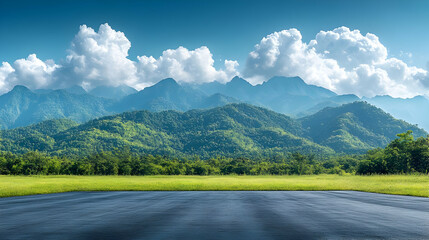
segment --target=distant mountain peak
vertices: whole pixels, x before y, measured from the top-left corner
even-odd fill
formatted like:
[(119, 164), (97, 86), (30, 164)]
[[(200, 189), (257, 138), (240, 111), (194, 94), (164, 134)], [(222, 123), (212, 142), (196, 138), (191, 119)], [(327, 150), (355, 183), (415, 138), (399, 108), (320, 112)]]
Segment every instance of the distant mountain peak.
[(176, 82), (173, 78), (166, 78), (151, 86), (143, 89), (144, 90), (139, 91), (139, 93), (150, 91), (158, 91), (165, 92), (176, 91), (180, 89), (183, 89), (183, 87)]
[(161, 87), (170, 86), (181, 86), (172, 78), (168, 78), (164, 79), (160, 81), (154, 85), (152, 86), (163, 86)]
[(240, 76), (235, 76), (231, 81), (226, 84), (229, 85), (239, 85), (252, 86), (249, 82), (244, 79), (239, 77)]
[[(381, 99), (385, 98), (390, 99), (395, 99), (391, 96), (387, 95), (377, 95), (371, 98), (374, 99)], [(367, 99), (372, 99), (368, 97), (364, 97), (362, 98), (366, 100)]]
[(411, 99), (420, 100), (428, 100), (425, 96), (419, 95), (416, 96)]
[(246, 81), (244, 79), (238, 76), (236, 76), (232, 78), (231, 81)]
[(11, 90), (14, 91), (30, 91), (30, 92), (32, 91), (28, 88), (22, 85), (15, 85), (13, 89)]

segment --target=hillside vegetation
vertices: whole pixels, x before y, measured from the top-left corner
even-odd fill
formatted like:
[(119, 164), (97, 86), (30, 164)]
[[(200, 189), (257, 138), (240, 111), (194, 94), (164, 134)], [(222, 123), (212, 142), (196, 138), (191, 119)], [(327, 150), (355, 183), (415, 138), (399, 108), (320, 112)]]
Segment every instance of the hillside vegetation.
[(415, 137), (419, 137), (426, 136), (428, 133), (416, 126), (394, 118), (389, 114), (371, 105), (364, 102), (356, 102), (351, 104), (345, 104), (339, 107), (333, 108), (326, 108), (312, 115), (300, 119), (302, 123), (303, 128), (308, 130), (309, 137), (317, 143), (331, 148), (338, 152), (349, 153), (362, 153), (372, 148), (385, 146), (396, 137), (396, 134), (405, 132), (409, 130), (413, 131)]
[(299, 120), (262, 108), (246, 104), (233, 104), (206, 110), (193, 110), (186, 112), (169, 111), (157, 112), (141, 111), (129, 112), (101, 118), (79, 125), (69, 120), (53, 120), (30, 126), (0, 132), (1, 141), (0, 150), (16, 153), (24, 153), (28, 151), (39, 151), (54, 155), (71, 155), (84, 156), (94, 153), (127, 147), (134, 153), (173, 156), (198, 156), (204, 159), (217, 156), (232, 157), (261, 157), (284, 156), (296, 152), (305, 154), (330, 155), (337, 153), (363, 153), (372, 148), (383, 147), (395, 138), (397, 133), (413, 130), (416, 137), (425, 136), (426, 132), (402, 121), (395, 119), (381, 110), (362, 101), (335, 108), (328, 108), (314, 115)]

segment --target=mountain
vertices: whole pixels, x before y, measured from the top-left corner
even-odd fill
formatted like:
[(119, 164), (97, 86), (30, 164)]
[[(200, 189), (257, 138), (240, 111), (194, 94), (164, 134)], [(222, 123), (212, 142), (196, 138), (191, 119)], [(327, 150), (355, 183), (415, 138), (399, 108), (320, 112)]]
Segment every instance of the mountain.
[(169, 110), (175, 110), (184, 111), (190, 109), (202, 100), (204, 94), (197, 91), (192, 91), (181, 86), (172, 78), (167, 78), (150, 87), (144, 89), (137, 93), (125, 97), (115, 105), (114, 109), (118, 111), (140, 110), (142, 109), (154, 111)]
[(337, 152), (350, 153), (362, 153), (370, 149), (380, 147), (384, 147), (391, 141), (396, 138), (396, 134), (412, 130), (415, 137), (426, 136), (428, 133), (414, 125), (408, 123), (404, 121), (396, 119), (384, 111), (365, 102), (353, 102), (355, 103), (345, 104), (339, 107), (334, 108), (330, 107), (324, 109), (315, 114), (300, 119), (303, 128), (307, 130), (308, 137), (318, 144), (330, 147)]
[(5, 94), (0, 96), (0, 129), (6, 129), (18, 127), (40, 122), (45, 120), (63, 118), (68, 118), (78, 122), (84, 122), (94, 118), (111, 114), (113, 113), (105, 108), (111, 103), (109, 100), (103, 99), (87, 94), (75, 94), (71, 93), (66, 90), (54, 90), (44, 93), (36, 93), (23, 86), (15, 86), (13, 90)]
[(272, 110), (292, 116), (303, 116), (317, 112), (327, 106), (338, 106), (344, 103), (349, 103), (359, 99), (358, 97), (352, 99), (348, 96), (338, 95), (331, 91), (324, 88), (313, 85), (306, 84), (300, 77), (282, 77), (276, 76), (261, 84), (254, 86), (242, 78), (238, 77), (234, 77), (231, 81), (225, 84), (221, 84), (216, 82), (196, 85), (192, 87), (208, 94), (213, 94), (217, 93), (229, 96), (240, 101), (268, 108)]
[(281, 77), (277, 76), (272, 78), (265, 82), (260, 85), (256, 86), (261, 89), (263, 93), (269, 92), (270, 97), (272, 95), (278, 96), (281, 95), (306, 96), (310, 96), (315, 99), (332, 97), (338, 95), (333, 92), (327, 89), (313, 85), (306, 84), (300, 77)]
[(221, 106), (229, 103), (238, 102), (238, 100), (218, 94), (213, 96), (209, 96), (203, 92), (199, 90), (179, 85), (173, 78), (167, 78), (150, 87), (148, 87), (134, 94), (125, 97), (115, 104), (112, 109), (117, 112), (120, 112), (134, 110), (141, 110), (143, 109), (153, 111), (171, 110), (186, 111), (192, 109)]
[(425, 129), (425, 130), (429, 130), (429, 100), (422, 96), (418, 96), (411, 98), (394, 98), (390, 96), (384, 95), (386, 96), (376, 96), (372, 98), (364, 98), (364, 100), (378, 107), (391, 114), (395, 117), (406, 121), (415, 124)]
[(35, 150), (44, 152), (48, 152), (52, 151), (55, 141), (51, 136), (52, 136), (66, 130), (78, 125), (78, 123), (68, 119), (56, 119), (44, 121), (40, 123), (25, 127), (21, 127), (10, 130), (4, 131), (0, 131), (1, 135), (0, 136), (1, 147), (3, 151), (6, 151), (18, 153), (24, 153), (30, 150)]
[[(30, 150), (42, 149), (52, 154), (73, 154), (80, 155), (98, 151), (106, 151), (127, 146), (134, 152), (168, 155), (198, 155), (202, 157), (215, 156), (253, 156), (279, 154), (285, 154), (289, 152), (300, 152), (324, 154), (334, 154), (333, 149), (318, 145), (303, 137), (304, 133), (299, 122), (284, 115), (266, 109), (244, 104), (231, 104), (226, 106), (205, 110), (193, 110), (183, 113), (172, 111), (153, 112), (145, 111), (128, 112), (93, 120), (78, 126), (73, 126), (61, 132), (46, 133), (44, 137), (40, 131), (33, 130), (41, 127), (32, 126), (0, 132), (2, 139), (7, 139), (6, 143), (0, 146), (0, 150), (6, 150), (16, 152), (24, 152)], [(26, 132), (31, 140), (23, 143), (20, 132)]]
[(113, 99), (117, 100), (129, 95), (139, 92), (135, 89), (126, 85), (120, 85), (118, 86), (99, 86), (89, 91), (90, 94), (99, 97), (101, 97), (109, 99)]
[(330, 97), (337, 96), (334, 92), (328, 90), (321, 87), (306, 84), (300, 77), (274, 77), (260, 85), (256, 86), (259, 94), (254, 98), (264, 106), (266, 106), (275, 111), (295, 116), (304, 111), (312, 107), (318, 103)]
[(240, 101), (228, 96), (220, 94), (208, 95), (198, 90), (179, 85), (175, 80), (171, 79), (165, 79), (154, 85), (138, 92), (134, 89), (127, 86), (110, 87), (106, 86), (97, 87), (88, 93), (80, 86), (74, 86), (69, 88), (57, 90), (49, 89), (40, 89), (33, 91), (23, 86), (17, 86), (10, 92), (0, 96), (0, 129), (8, 129), (28, 125), (50, 119), (67, 118), (71, 119), (77, 122), (84, 122), (94, 118), (127, 111), (136, 110), (147, 110), (154, 111), (171, 110), (186, 111), (191, 109), (210, 108), (225, 105), (229, 103), (236, 103)]
[(216, 81), (207, 83), (197, 84), (183, 84), (183, 86), (197, 90), (202, 92), (207, 95), (220, 94), (232, 97), (236, 99), (240, 99), (241, 101), (245, 101), (251, 98), (253, 91), (254, 87), (248, 82), (242, 78), (235, 76), (232, 80), (224, 84), (220, 83)]
[(236, 76), (231, 81), (226, 83), (223, 87), (218, 90), (218, 92), (213, 92), (212, 94), (218, 93), (233, 97), (237, 99), (239, 99), (243, 101), (251, 101), (255, 93), (253, 86), (248, 82), (245, 80), (241, 78)]
[(327, 107), (337, 107), (343, 105), (343, 104), (352, 103), (356, 101), (360, 101), (361, 99), (357, 96), (353, 94), (347, 94), (343, 95), (339, 95), (327, 98), (321, 101), (310, 108), (297, 114), (299, 116), (297, 117), (302, 117), (313, 114)]
[(427, 135), (425, 131), (403, 121), (395, 119), (390, 115), (375, 107), (364, 102), (356, 102), (338, 107), (325, 109), (313, 115), (296, 120), (285, 115), (263, 108), (247, 104), (232, 104), (205, 110), (191, 110), (184, 113), (172, 110), (159, 112), (141, 111), (128, 112), (96, 119), (79, 125), (69, 120), (53, 120), (26, 127), (0, 131), (0, 150), (22, 153), (31, 150), (37, 150), (56, 155), (84, 155), (100, 151), (107, 151), (128, 146), (132, 152), (176, 156), (188, 156), (197, 155), (203, 158), (219, 156), (271, 156), (296, 152), (326, 155), (337, 153), (363, 153), (372, 148), (383, 147), (396, 137), (396, 134), (413, 129), (415, 137)]

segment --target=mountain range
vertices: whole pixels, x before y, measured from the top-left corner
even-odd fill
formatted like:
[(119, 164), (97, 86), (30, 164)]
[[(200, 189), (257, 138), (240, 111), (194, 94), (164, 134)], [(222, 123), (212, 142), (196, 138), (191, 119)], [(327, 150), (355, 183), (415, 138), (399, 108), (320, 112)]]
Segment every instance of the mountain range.
[[(217, 107), (230, 103), (241, 102), (233, 98), (217, 93), (212, 95), (208, 95), (198, 90), (181, 86), (174, 79), (164, 79), (158, 83), (141, 91), (137, 91), (129, 87), (120, 86), (118, 87), (99, 87), (87, 92), (83, 88), (76, 86), (69, 88), (56, 90), (48, 89), (39, 89), (33, 91), (24, 86), (17, 85), (9, 92), (0, 96), (0, 129), (9, 129), (28, 125), (51, 119), (67, 118), (80, 123), (99, 117), (132, 110), (148, 110), (152, 111), (173, 110), (185, 111), (192, 109)], [(101, 90), (106, 90), (103, 94)]]
[[(64, 118), (70, 118), (78, 122), (83, 122), (98, 117), (130, 110), (140, 110), (144, 109), (153, 111), (170, 110), (186, 111), (191, 109), (217, 107), (230, 103), (244, 102), (267, 108), (294, 117), (303, 117), (317, 112), (326, 107), (331, 107), (362, 100), (381, 108), (395, 117), (420, 126), (429, 130), (429, 112), (424, 110), (429, 108), (429, 100), (422, 96), (407, 99), (395, 98), (388, 96), (378, 96), (371, 98), (360, 98), (353, 94), (339, 95), (321, 87), (306, 84), (300, 77), (275, 77), (262, 84), (253, 86), (242, 78), (236, 77), (224, 85), (218, 82), (191, 85), (187, 84), (180, 85), (172, 79), (165, 79), (152, 86), (139, 91), (124, 85), (115, 87), (109, 86), (102, 86), (95, 88), (88, 92), (78, 85), (69, 88), (57, 90), (47, 89), (39, 89), (32, 91), (22, 86), (18, 86), (8, 93), (0, 97), (0, 128), (6, 129), (33, 124), (45, 119)], [(28, 102), (38, 105), (56, 105), (54, 110), (47, 113), (43, 111), (28, 113)], [(81, 101), (82, 97), (91, 106), (83, 106), (68, 104), (68, 101)], [(59, 105), (69, 105), (68, 111)], [(29, 118), (25, 116), (29, 114), (35, 117)], [(57, 94), (61, 90), (66, 93)], [(53, 97), (48, 95), (58, 95)], [(31, 92), (35, 94), (27, 94)]]
[(180, 112), (172, 110), (155, 112), (145, 110), (129, 112), (103, 117), (80, 124), (68, 119), (50, 120), (29, 126), (0, 131), (0, 150), (23, 154), (29, 150), (46, 152), (55, 155), (85, 155), (95, 152), (112, 150), (116, 148), (129, 147), (132, 152), (173, 156), (188, 156), (197, 155), (203, 158), (219, 156), (269, 156), (282, 155), (294, 152), (328, 155), (336, 153), (363, 153), (371, 148), (382, 147), (395, 138), (397, 134), (411, 129), (416, 137), (428, 135), (425, 131), (403, 121), (394, 118), (380, 109), (364, 102), (356, 102), (336, 107), (329, 107), (315, 114), (303, 118), (297, 119), (263, 108), (243, 103), (227, 105), (209, 109)]
[[(2, 131), (3, 150), (19, 151), (42, 149), (51, 153), (60, 154), (92, 151), (90, 146), (85, 146), (85, 139), (98, 146), (93, 149), (103, 150), (108, 147), (131, 145), (136, 152), (191, 154), (200, 140), (201, 155), (212, 155), (218, 152), (226, 153), (259, 153), (288, 152), (299, 149), (314, 153), (318, 152), (329, 153), (335, 152), (354, 153), (361, 153), (374, 147), (382, 147), (394, 138), (396, 134), (412, 129), (417, 137), (428, 134), (416, 126), (394, 118), (399, 118), (429, 129), (426, 110), (429, 106), (429, 101), (421, 96), (409, 99), (393, 98), (389, 96), (379, 96), (371, 98), (360, 98), (354, 95), (340, 95), (321, 87), (306, 84), (300, 77), (275, 77), (262, 84), (253, 86), (242, 78), (236, 77), (224, 85), (217, 82), (201, 84), (179, 84), (172, 78), (165, 79), (154, 85), (139, 91), (124, 85), (116, 87), (100, 86), (88, 92), (79, 85), (57, 90), (47, 89), (31, 90), (23, 86), (16, 86), (12, 91), (0, 96), (0, 127), (11, 131)], [(179, 121), (168, 125), (189, 124), (196, 127), (207, 122), (199, 122), (206, 114), (216, 121), (199, 130), (191, 129), (192, 134), (184, 135), (185, 129), (178, 129), (176, 133), (168, 132), (165, 127), (154, 127), (146, 122), (134, 122), (127, 120), (131, 114), (143, 115), (149, 119), (163, 119), (162, 123), (172, 119)], [(288, 127), (263, 120), (255, 113), (247, 121), (256, 121), (264, 128), (235, 125), (231, 122), (238, 122), (246, 117), (238, 115), (228, 116), (238, 109), (247, 112), (257, 112), (263, 115), (289, 123)], [(123, 129), (119, 139), (115, 132), (104, 132), (90, 124), (102, 124), (109, 129)], [(220, 142), (225, 141), (230, 148), (214, 147), (207, 143), (208, 139)], [(100, 132), (112, 136), (96, 144), (92, 141), (99, 137), (95, 134)], [(211, 126), (224, 126), (231, 127), (219, 131)], [(300, 142), (300, 144), (282, 145), (281, 141), (288, 142)], [(48, 129), (47, 125), (54, 129), (40, 132), (39, 128)], [(69, 119), (50, 122), (44, 120)], [(15, 136), (27, 136), (21, 140)], [(74, 147), (74, 143), (80, 143), (79, 147)], [(214, 117), (217, 112), (221, 117)], [(259, 138), (266, 138), (263, 142)]]
[[(207, 84), (195, 85), (192, 88), (200, 90), (208, 94), (218, 93), (235, 98), (243, 102), (250, 103), (254, 105), (266, 107), (277, 112), (287, 114), (295, 117), (305, 115), (304, 113), (320, 110), (321, 109), (311, 109), (318, 106), (321, 108), (332, 105), (338, 106), (345, 101), (335, 93), (331, 91), (321, 87), (306, 84), (300, 77), (274, 77), (267, 81), (261, 84), (253, 86), (245, 80), (235, 76), (230, 82), (223, 84), (216, 82)], [(359, 100), (358, 96), (353, 97), (349, 96), (348, 102)], [(329, 104), (333, 102), (336, 104)]]

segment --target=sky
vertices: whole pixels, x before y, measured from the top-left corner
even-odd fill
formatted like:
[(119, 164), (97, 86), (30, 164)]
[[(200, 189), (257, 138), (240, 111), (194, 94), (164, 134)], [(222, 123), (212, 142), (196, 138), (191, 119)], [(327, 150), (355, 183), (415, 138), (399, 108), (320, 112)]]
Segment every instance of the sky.
[(237, 74), (256, 85), (276, 75), (299, 76), (308, 83), (326, 87), (338, 93), (352, 93), (362, 96), (370, 96), (387, 94), (398, 97), (409, 97), (429, 94), (429, 80), (427, 69), (429, 58), (429, 32), (427, 26), (429, 19), (429, 1), (379, 1), (210, 1), (206, 0), (168, 1), (163, 0), (143, 1), (66, 1), (0, 1), (0, 92), (9, 91), (15, 84), (22, 84), (34, 88), (57, 88), (77, 84), (88, 88), (105, 85), (127, 84), (139, 89), (149, 86), (166, 77), (172, 77), (181, 82), (192, 82), (196, 83), (215, 81), (226, 82)]

